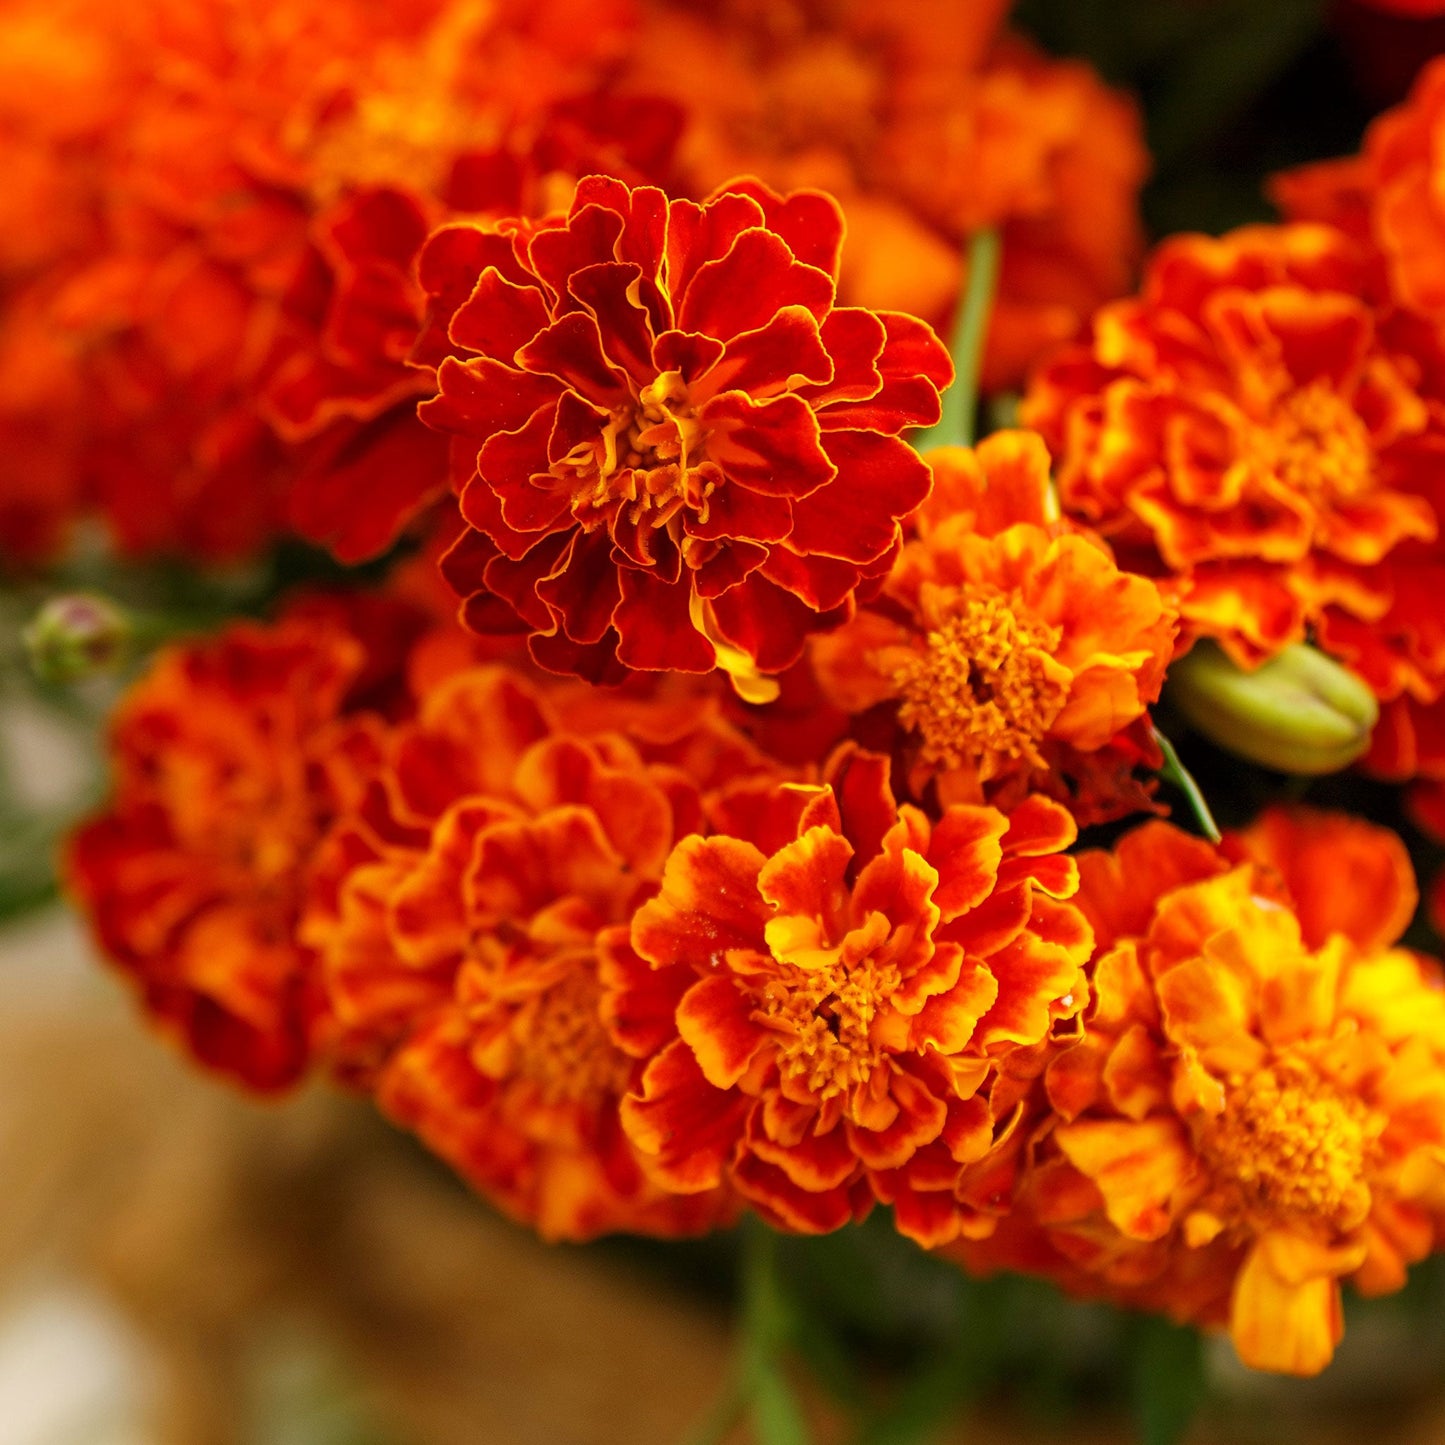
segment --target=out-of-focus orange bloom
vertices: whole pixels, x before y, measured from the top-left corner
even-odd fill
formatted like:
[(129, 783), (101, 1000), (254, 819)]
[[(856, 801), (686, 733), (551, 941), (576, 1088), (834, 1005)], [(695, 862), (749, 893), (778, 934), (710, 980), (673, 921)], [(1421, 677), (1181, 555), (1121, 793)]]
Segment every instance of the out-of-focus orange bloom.
[(1159, 695), (1177, 624), (1173, 611), (1150, 579), (1120, 572), (1098, 539), (1056, 519), (1046, 450), (1038, 436), (1003, 431), (971, 451), (952, 447), (931, 452), (934, 492), (909, 521), (909, 539), (878, 597), (844, 628), (813, 641), (812, 659), (825, 695), (852, 714), (884, 706), (896, 720), (910, 792), (917, 797), (935, 779), (940, 803), (989, 801), (1007, 811), (1030, 792), (1053, 791), (1087, 823), (1134, 810), (1148, 800), (1138, 784), (1113, 797), (1090, 789), (1105, 779), (1083, 759), (1113, 746)]
[(677, 1199), (648, 1182), (618, 1124), (618, 1103), (637, 1073), (634, 1062), (611, 1041), (599, 1009), (597, 932), (630, 916), (656, 890), (668, 854), (678, 839), (702, 826), (709, 793), (763, 767), (757, 755), (696, 696), (685, 706), (532, 686), (513, 669), (487, 667), (462, 671), (432, 688), (414, 721), (393, 737), (369, 802), (341, 825), (331, 844), (349, 863), (335, 889), (324, 877), (302, 932), (320, 951), (329, 998), (342, 1028), (370, 1042), (369, 1086), (388, 1116), (412, 1129), (481, 1192), (549, 1238), (579, 1239), (618, 1229), (671, 1235), (706, 1228), (730, 1209), (723, 1191)]
[(1432, 63), (1420, 76), (1406, 101), (1373, 122), (1366, 139), (1365, 154), (1372, 172), (1374, 233), (1389, 265), (1394, 289), (1404, 304), (1433, 316), (1439, 324), (1445, 325), (1445, 206), (1440, 197), (1441, 160), (1436, 136), (1445, 120), (1445, 58)]
[(1340, 1280), (1371, 1294), (1392, 1292), (1433, 1245), (1445, 1166), (1445, 992), (1435, 963), (1390, 946), (1414, 909), (1415, 883), (1403, 845), (1385, 830), (1342, 816), (1280, 810), (1216, 851), (1162, 823), (1149, 823), (1123, 840), (1115, 853), (1082, 855), (1079, 902), (1099, 935), (1091, 1004), (1079, 1043), (1059, 1051), (1044, 1074), (1046, 1101), (1016, 1190), (1013, 1213), (993, 1238), (967, 1250), (973, 1264), (1016, 1264), (1053, 1275), (1068, 1287), (1229, 1329), (1242, 1360), (1256, 1368), (1310, 1375), (1325, 1367), (1341, 1334)]
[(1058, 458), (1062, 506), (1110, 535), (1126, 564), (1177, 580), (1185, 636), (1213, 636), (1248, 667), (1300, 639), (1327, 614), (1376, 623), (1391, 605), (1391, 557), (1402, 544), (1436, 536), (1436, 514), (1427, 499), (1441, 438), (1440, 420), (1416, 390), (1420, 372), (1382, 338), (1370, 300), (1379, 290), (1371, 258), (1346, 236), (1323, 226), (1249, 227), (1217, 240), (1187, 235), (1164, 243), (1152, 257), (1141, 297), (1103, 308), (1086, 343), (1066, 350), (1034, 380), (1024, 412)]
[[(332, 819), (354, 805), (381, 749), (385, 724), (366, 704), (391, 706), (410, 618), (397, 633), (384, 599), (371, 599), (360, 609), (319, 599), (272, 627), (238, 623), (213, 640), (166, 649), (123, 700), (112, 726), (113, 797), (105, 812), (75, 833), (66, 852), (65, 871), (71, 893), (88, 916), (104, 954), (131, 980), (152, 1018), (207, 1066), (261, 1091), (290, 1085), (326, 1049), (334, 1030), (319, 992), (312, 957), (295, 933), (317, 847)], [(357, 628), (367, 616), (392, 634)]]
[[(426, 229), (453, 210), (543, 210), (581, 173), (604, 165), (630, 175), (665, 165), (679, 122), (671, 103), (637, 98), (603, 106), (597, 96), (633, 22), (627, 1), (583, 8), (571, 0), (479, 6), (467, 0), (433, 0), (392, 12), (367, 0), (276, 0), (246, 8), (155, 0), (105, 13), (77, 3), (83, 41), (27, 23), (13, 67), (36, 82), (8, 93), (0, 124), (37, 130), (36, 114), (60, 111), (93, 47), (121, 78), (77, 112), (102, 115), (75, 143), (41, 134), (35, 145), (83, 214), (30, 270), (57, 342), (70, 355), (86, 400), (71, 421), (86, 443), (77, 463), (122, 548), (136, 552), (179, 551), (205, 558), (242, 557), (290, 526), (352, 560), (380, 551), (445, 485), (444, 448), (411, 414), (432, 378), (405, 363), (421, 314), (411, 266)], [(17, 206), (36, 187), (23, 180), (6, 198)], [(0, 461), (0, 497), (8, 490), (9, 457)]]
[(622, 1104), (622, 1122), (656, 1178), (682, 1194), (730, 1185), (777, 1227), (803, 1232), (829, 1231), (867, 1213), (876, 1199), (893, 1205), (898, 1229), (924, 1243), (941, 1244), (973, 1228), (988, 1160), (1012, 1124), (1012, 1083), (1000, 1061), (1029, 1050), (1082, 1008), (1091, 935), (1079, 912), (1065, 901), (1076, 885), (1075, 865), (1060, 851), (1074, 839), (1073, 822), (1060, 806), (1037, 797), (1006, 817), (992, 808), (958, 805), (932, 824), (918, 809), (897, 807), (887, 785), (887, 759), (845, 748), (833, 759), (825, 787), (755, 790), (709, 836), (683, 840), (668, 859), (659, 896), (603, 938), (605, 1009), (619, 1044), (647, 1063), (639, 1085)]
[(1371, 123), (1360, 155), (1303, 167), (1274, 178), (1272, 196), (1290, 218), (1325, 221), (1372, 240), (1384, 260), (1394, 301), (1430, 318), (1436, 326), (1445, 326), (1445, 202), (1441, 198), (1441, 177), (1445, 172), (1436, 137), (1445, 119), (1445, 58), (1436, 58), (1419, 74), (1407, 98)]
[(840, 293), (855, 304), (908, 311), (944, 327), (960, 289), (961, 255), (968, 233), (983, 227), (1003, 228), (1003, 270), (985, 366), (986, 387), (1011, 387), (1042, 352), (1074, 335), (1096, 306), (1128, 289), (1143, 247), (1136, 199), (1148, 166), (1138, 111), (1082, 64), (1045, 59), (1019, 39), (996, 34), (1005, 5), (928, 0), (904, 6), (859, 0), (815, 4), (710, 6), (649, 0), (630, 68), (633, 85), (678, 99), (689, 115), (679, 157), (683, 173), (699, 195), (739, 173), (751, 173), (782, 189), (816, 185), (837, 194), (849, 221)]
[(421, 277), (435, 302), (419, 351), (422, 361), (440, 360), (438, 397), (422, 406), (424, 420), (455, 437), (463, 514), (473, 529), (448, 556), (447, 573), (479, 631), (522, 628), (542, 666), (599, 681), (638, 671), (733, 672), (741, 688), (798, 660), (807, 634), (845, 620), (858, 585), (885, 574), (900, 545), (899, 519), (927, 495), (929, 471), (898, 433), (936, 420), (952, 363), (929, 327), (911, 317), (834, 305), (842, 219), (829, 197), (804, 191), (783, 199), (754, 182), (741, 182), (700, 204), (596, 175), (580, 183), (569, 213), (540, 224), (456, 225), (435, 232), (421, 256)]

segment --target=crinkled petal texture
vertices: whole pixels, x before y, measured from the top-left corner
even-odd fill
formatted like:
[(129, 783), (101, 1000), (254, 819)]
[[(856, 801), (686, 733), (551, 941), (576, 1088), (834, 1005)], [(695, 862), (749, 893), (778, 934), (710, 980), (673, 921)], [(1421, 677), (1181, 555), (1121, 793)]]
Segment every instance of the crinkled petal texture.
[(973, 450), (947, 448), (931, 453), (934, 493), (909, 521), (906, 543), (879, 596), (839, 631), (815, 640), (810, 653), (822, 688), (831, 703), (853, 714), (879, 708), (893, 720), (904, 774), (915, 797), (933, 782), (940, 802), (986, 802), (1008, 810), (1033, 792), (1047, 792), (1068, 803), (1080, 822), (1097, 822), (1149, 806), (1146, 789), (1130, 777), (1129, 761), (1148, 761), (1146, 708), (1159, 695), (1178, 621), (1153, 580), (1119, 570), (1103, 542), (1072, 524), (1051, 520), (1049, 457), (1040, 439), (1031, 433), (1001, 431)]
[(818, 192), (779, 197), (755, 182), (741, 182), (700, 204), (597, 175), (580, 182), (568, 214), (536, 224), (446, 227), (434, 234), (421, 254), (421, 280), (433, 303), (418, 357), (438, 364), (439, 395), (421, 408), (424, 421), (452, 438), (463, 513), (473, 531), (448, 559), (447, 572), (480, 630), (503, 602), (542, 666), (599, 681), (638, 671), (709, 672), (719, 665), (742, 677), (781, 671), (798, 658), (807, 634), (845, 620), (859, 584), (885, 574), (900, 544), (899, 520), (927, 496), (929, 473), (898, 433), (935, 419), (952, 364), (929, 327), (908, 317), (835, 305), (835, 284), (843, 221), (834, 202)]
[(134, 984), (148, 1013), (201, 1063), (259, 1091), (289, 1086), (331, 1045), (332, 1021), (316, 986), (314, 957), (295, 936), (299, 913), (322, 836), (333, 817), (353, 804), (382, 746), (382, 718), (354, 709), (363, 689), (373, 683), (368, 647), (321, 610), (313, 609), (270, 627), (237, 623), (214, 640), (166, 650), (122, 701), (111, 729), (113, 797), (106, 810), (72, 836), (65, 854), (66, 885), (90, 921), (102, 951)]
[(330, 844), (348, 861), (335, 885), (316, 888), (302, 931), (317, 952), (328, 1001), (346, 1027), (370, 1040), (373, 1065), (365, 1081), (385, 1113), (417, 1134), (485, 1196), (550, 1239), (581, 1239), (616, 1230), (668, 1235), (704, 1230), (732, 1211), (727, 1190), (675, 1197), (647, 1178), (619, 1124), (618, 1101), (633, 1084), (639, 1065), (613, 1041), (602, 1015), (598, 933), (627, 921), (657, 890), (666, 859), (678, 841), (701, 826), (712, 801), (767, 769), (751, 747), (695, 697), (688, 709), (663, 699), (597, 699), (569, 686), (538, 689), (514, 669), (489, 666), (458, 671), (426, 693), (416, 719), (396, 730), (366, 798), (334, 829)]
[(1241, 1359), (1255, 1368), (1310, 1375), (1325, 1367), (1341, 1334), (1340, 1280), (1371, 1294), (1395, 1290), (1437, 1239), (1445, 1197), (1445, 994), (1435, 963), (1391, 945), (1413, 906), (1414, 883), (1398, 839), (1381, 828), (1345, 817), (1281, 809), (1216, 850), (1163, 823), (1150, 823), (1123, 839), (1113, 854), (1083, 854), (1079, 900), (1100, 938), (1081, 1038), (1050, 1060), (1034, 1103), (1036, 1122), (1006, 1228), (966, 1252), (977, 1265), (1008, 1264), (1052, 1275), (1067, 1287), (1229, 1329)]
[(1070, 815), (1049, 800), (1036, 797), (1008, 818), (992, 808), (958, 805), (932, 824), (919, 810), (897, 806), (887, 786), (887, 759), (848, 747), (834, 756), (822, 787), (755, 790), (744, 807), (719, 815), (713, 835), (685, 839), (668, 858), (658, 896), (603, 938), (601, 974), (612, 1035), (645, 1066), (622, 1106), (622, 1123), (654, 1178), (682, 1193), (730, 1186), (776, 1227), (802, 1232), (834, 1230), (882, 1201), (893, 1205), (899, 1229), (924, 1243), (943, 1243), (976, 1226), (980, 1182), (1013, 1116), (1011, 1065), (1082, 1008), (1091, 931), (1067, 898), (1077, 884), (1075, 864), (1061, 852), (1075, 837)]
[(1153, 255), (1140, 297), (1108, 307), (1097, 316), (1089, 338), (1044, 369), (1031, 388), (1024, 417), (1043, 432), (1058, 460), (1063, 507), (1109, 534), (1127, 565), (1178, 580), (1185, 637), (1212, 636), (1247, 667), (1300, 640), (1328, 614), (1368, 626), (1390, 608), (1392, 558), (1437, 535), (1437, 513), (1428, 496), (1441, 442), (1441, 414), (1421, 399), (1418, 365), (1400, 358), (1373, 305), (1382, 287), (1371, 253), (1341, 232), (1322, 226), (1249, 227), (1216, 240), (1189, 236), (1166, 241)]

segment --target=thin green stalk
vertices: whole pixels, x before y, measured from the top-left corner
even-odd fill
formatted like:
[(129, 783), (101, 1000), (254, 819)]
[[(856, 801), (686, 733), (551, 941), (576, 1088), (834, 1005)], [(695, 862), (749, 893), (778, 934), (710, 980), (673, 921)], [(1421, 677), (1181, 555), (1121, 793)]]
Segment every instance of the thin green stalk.
[(1180, 790), (1184, 795), (1204, 836), (1212, 843), (1218, 844), (1223, 836), (1196, 781), (1183, 765), (1172, 743), (1157, 727), (1151, 727), (1151, 733), (1164, 758), (1164, 765), (1159, 771), (1159, 776)]
[(758, 1221), (751, 1218), (744, 1223), (741, 1277), (741, 1333), (735, 1362), (722, 1393), (689, 1440), (687, 1445), (718, 1445), (745, 1419), (750, 1422), (758, 1445), (809, 1445), (810, 1435), (804, 1414), (781, 1362), (790, 1326), (789, 1310), (777, 1276), (777, 1235)]
[(950, 346), (956, 373), (954, 383), (943, 395), (940, 421), (916, 440), (919, 451), (942, 445), (972, 445), (975, 439), (980, 379), (985, 341), (992, 313), (1001, 257), (1001, 243), (998, 231), (990, 229), (974, 232), (967, 249), (967, 281), (959, 305)]

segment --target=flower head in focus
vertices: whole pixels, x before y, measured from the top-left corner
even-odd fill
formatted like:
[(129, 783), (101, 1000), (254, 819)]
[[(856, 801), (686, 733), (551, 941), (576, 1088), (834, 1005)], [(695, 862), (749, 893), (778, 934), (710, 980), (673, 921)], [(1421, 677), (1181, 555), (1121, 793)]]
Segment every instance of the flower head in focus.
[(814, 641), (811, 658), (829, 700), (853, 713), (886, 705), (904, 736), (903, 753), (910, 790), (916, 797), (934, 779), (941, 803), (989, 801), (1007, 809), (1032, 791), (1054, 791), (1091, 822), (1148, 803), (1139, 786), (1110, 788), (1099, 754), (1128, 752), (1131, 740), (1122, 738), (1157, 697), (1174, 640), (1175, 615), (1152, 580), (1120, 571), (1095, 537), (1054, 519), (1047, 453), (1037, 436), (1017, 432), (994, 434), (973, 451), (943, 448), (930, 454), (935, 490), (909, 521), (908, 539), (879, 596), (846, 627)]
[(1416, 887), (1404, 847), (1386, 830), (1343, 816), (1279, 809), (1217, 851), (1159, 822), (1125, 837), (1114, 854), (1083, 854), (1079, 900), (1099, 938), (1082, 1039), (1056, 1055), (1044, 1075), (1047, 1101), (1016, 1189), (1013, 1213), (993, 1238), (967, 1251), (973, 1264), (1008, 1263), (1054, 1276), (1067, 1287), (1228, 1329), (1243, 1361), (1256, 1368), (1310, 1375), (1325, 1367), (1341, 1334), (1340, 1281), (1372, 1294), (1399, 1289), (1408, 1264), (1428, 1254), (1438, 1233), (1445, 1180), (1445, 996), (1436, 964), (1392, 945), (1413, 911)]
[(1074, 863), (1060, 852), (1075, 836), (1069, 814), (1048, 799), (1032, 798), (1009, 818), (990, 808), (956, 805), (935, 823), (891, 798), (885, 758), (844, 748), (831, 763), (825, 788), (759, 788), (717, 821), (714, 835), (681, 841), (667, 862), (659, 895), (602, 940), (607, 1014), (620, 1044), (647, 1064), (622, 1107), (623, 1124), (656, 1179), (682, 1193), (729, 1185), (775, 1226), (807, 1233), (836, 1229), (881, 1201), (892, 1204), (899, 1229), (924, 1243), (942, 1243), (972, 1229), (981, 1212), (973, 1191), (1014, 1115), (1008, 1061), (1040, 1044), (1083, 1006), (1090, 930), (1066, 899), (1076, 883)]
[(533, 656), (551, 670), (613, 681), (630, 669), (706, 673), (720, 664), (744, 681), (795, 662), (807, 634), (845, 619), (858, 586), (885, 573), (899, 546), (898, 520), (928, 492), (928, 470), (897, 433), (938, 418), (938, 391), (952, 376), (947, 354), (927, 326), (908, 317), (834, 305), (842, 219), (829, 198), (807, 192), (783, 198), (744, 182), (699, 204), (596, 175), (581, 182), (569, 213), (543, 222), (442, 228), (426, 245), (420, 272), (435, 303), (418, 359), (439, 361), (439, 396), (421, 409), (426, 422), (454, 436), (464, 515), (473, 529), (448, 559), (448, 574), (480, 631), (500, 622), (530, 632)]

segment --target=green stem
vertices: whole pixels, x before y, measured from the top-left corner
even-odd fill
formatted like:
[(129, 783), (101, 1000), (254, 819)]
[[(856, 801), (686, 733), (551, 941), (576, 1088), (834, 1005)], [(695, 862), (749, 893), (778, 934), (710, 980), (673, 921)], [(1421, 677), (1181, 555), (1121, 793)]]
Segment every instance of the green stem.
[(722, 1393), (689, 1440), (688, 1445), (719, 1445), (744, 1418), (750, 1420), (758, 1445), (809, 1445), (810, 1435), (804, 1414), (780, 1361), (789, 1330), (788, 1307), (777, 1277), (777, 1235), (755, 1218), (745, 1220), (742, 1233), (741, 1298), (741, 1331), (736, 1360)]
[(1159, 776), (1179, 789), (1185, 796), (1202, 832), (1209, 841), (1217, 845), (1222, 840), (1222, 834), (1197, 783), (1181, 762), (1172, 743), (1157, 727), (1151, 727), (1151, 733), (1164, 758), (1164, 765), (1159, 771)]
[(984, 349), (1000, 267), (1001, 243), (998, 231), (989, 229), (973, 233), (967, 249), (967, 282), (959, 304), (950, 350), (956, 369), (954, 384), (943, 394), (940, 421), (916, 439), (919, 451), (942, 445), (973, 445)]

